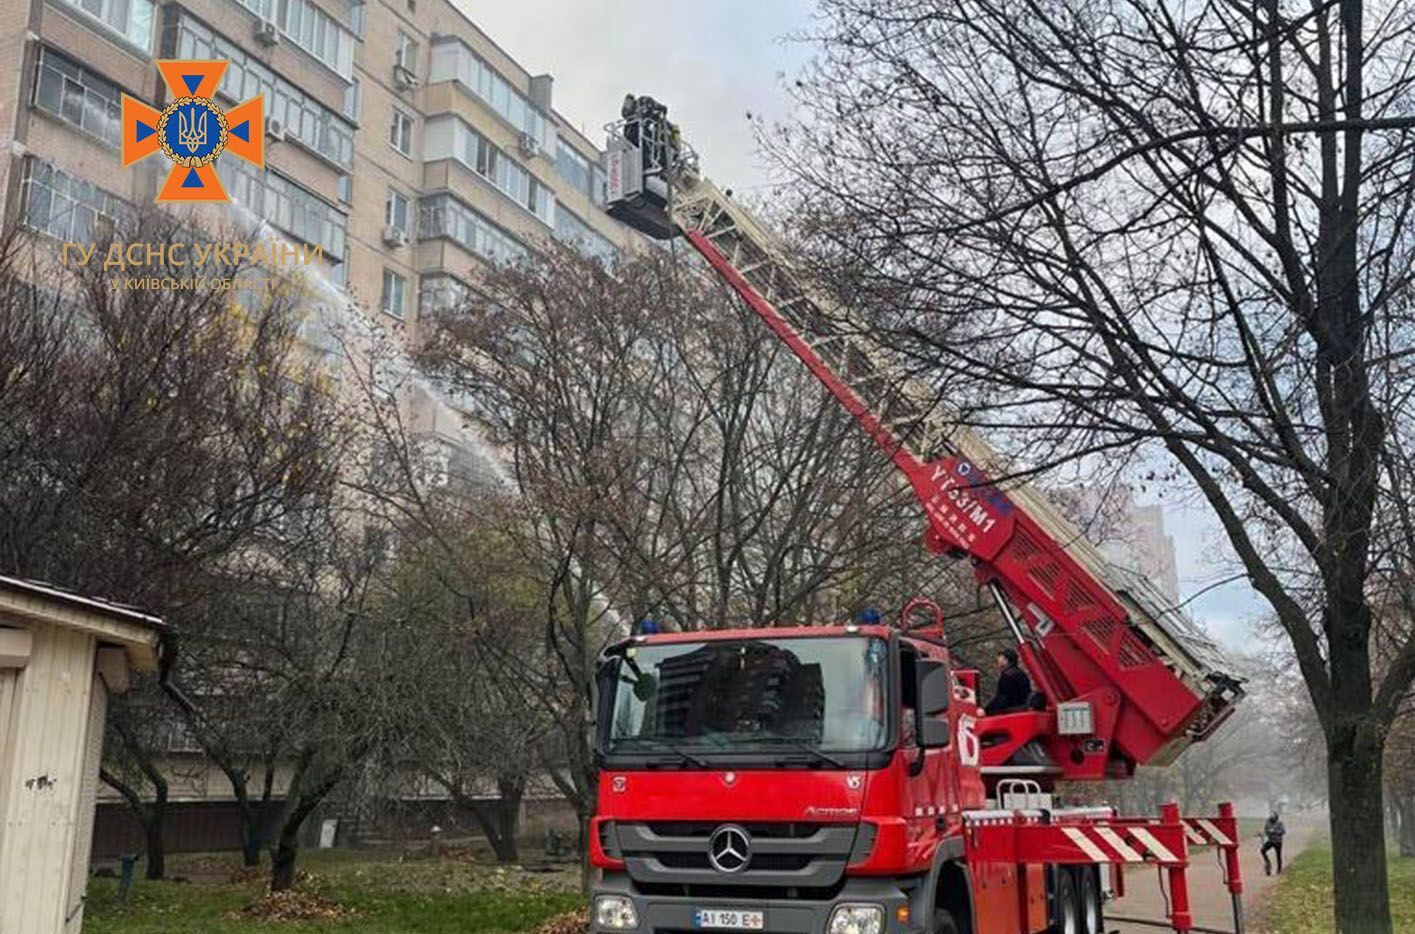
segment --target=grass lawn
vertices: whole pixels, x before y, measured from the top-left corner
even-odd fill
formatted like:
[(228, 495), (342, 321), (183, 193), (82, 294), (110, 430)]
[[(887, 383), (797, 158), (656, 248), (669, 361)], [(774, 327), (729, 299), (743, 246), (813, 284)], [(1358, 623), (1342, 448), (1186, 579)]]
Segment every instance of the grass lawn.
[[(1318, 844), (1304, 851), (1289, 866), (1276, 890), (1269, 918), (1268, 930), (1282, 934), (1330, 934), (1333, 909), (1331, 851), (1329, 844)], [(1395, 934), (1415, 934), (1415, 858), (1402, 858), (1391, 852), (1389, 859), (1390, 891)]]
[(83, 934), (251, 934), (255, 932), (327, 932), (331, 934), (448, 934), (470, 932), (522, 932), (553, 915), (582, 906), (575, 866), (550, 873), (532, 873), (517, 869), (504, 870), (464, 858), (400, 858), (396, 855), (351, 851), (319, 851), (301, 855), (300, 905), (335, 905), (334, 917), (318, 920), (274, 920), (244, 916), (242, 909), (264, 898), (267, 881), (264, 871), (258, 879), (245, 879), (236, 856), (173, 857), (168, 875), (187, 877), (188, 882), (136, 882), (128, 903), (119, 903), (115, 879), (95, 879), (90, 882)]

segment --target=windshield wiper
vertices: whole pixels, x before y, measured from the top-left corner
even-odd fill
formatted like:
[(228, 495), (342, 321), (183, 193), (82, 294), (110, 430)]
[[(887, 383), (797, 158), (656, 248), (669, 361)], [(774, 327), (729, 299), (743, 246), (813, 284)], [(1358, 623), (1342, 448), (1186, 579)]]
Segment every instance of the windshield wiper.
[(631, 737), (619, 740), (619, 743), (635, 743), (648, 745), (652, 749), (662, 750), (675, 756), (684, 763), (700, 768), (708, 769), (712, 766), (705, 760), (667, 741), (648, 737)]
[(759, 738), (759, 742), (787, 745), (794, 749), (811, 756), (815, 760), (831, 766), (837, 769), (844, 770), (848, 768), (845, 763), (818, 748), (800, 740), (791, 737), (778, 735)]

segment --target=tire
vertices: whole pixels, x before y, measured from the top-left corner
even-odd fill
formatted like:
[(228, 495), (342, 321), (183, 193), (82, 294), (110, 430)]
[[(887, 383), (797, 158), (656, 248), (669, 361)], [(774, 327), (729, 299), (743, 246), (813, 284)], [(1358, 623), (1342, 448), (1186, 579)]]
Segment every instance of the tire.
[(1082, 934), (1079, 895), (1076, 882), (1076, 876), (1068, 867), (1061, 867), (1056, 874), (1056, 887), (1054, 908), (1055, 914), (1053, 929), (1053, 934)]
[(1080, 867), (1076, 873), (1079, 878), (1079, 901), (1080, 929), (1083, 934), (1104, 934), (1103, 904), (1100, 889), (1098, 868)]
[(933, 914), (929, 934), (960, 934), (959, 928), (948, 910), (940, 907), (936, 907)]

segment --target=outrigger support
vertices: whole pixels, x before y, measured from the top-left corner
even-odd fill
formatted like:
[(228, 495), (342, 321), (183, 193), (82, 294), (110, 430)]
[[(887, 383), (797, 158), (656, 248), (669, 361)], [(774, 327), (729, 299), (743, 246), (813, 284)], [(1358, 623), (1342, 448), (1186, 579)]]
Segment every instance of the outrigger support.
[(964, 837), (967, 861), (1003, 863), (1021, 866), (1030, 863), (1110, 866), (1116, 894), (1124, 893), (1124, 869), (1152, 865), (1164, 876), (1169, 892), (1169, 917), (1163, 921), (1140, 921), (1169, 928), (1178, 934), (1200, 934), (1214, 929), (1196, 927), (1191, 910), (1187, 872), (1190, 865), (1189, 846), (1216, 846), (1224, 858), (1225, 884), (1233, 899), (1234, 931), (1218, 934), (1244, 934), (1241, 872), (1238, 861), (1238, 829), (1231, 803), (1220, 805), (1218, 817), (1184, 818), (1175, 802), (1163, 805), (1159, 818), (1116, 817), (1110, 808), (1005, 808), (964, 812)]

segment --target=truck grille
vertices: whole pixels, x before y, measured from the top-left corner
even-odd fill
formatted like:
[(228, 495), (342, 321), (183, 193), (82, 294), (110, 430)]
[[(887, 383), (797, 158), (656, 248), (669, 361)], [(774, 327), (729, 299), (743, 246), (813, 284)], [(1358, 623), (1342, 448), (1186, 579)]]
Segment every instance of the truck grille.
[(743, 869), (727, 873), (715, 867), (709, 855), (713, 835), (724, 823), (696, 822), (613, 823), (614, 846), (624, 860), (629, 877), (646, 893), (715, 897), (752, 895), (758, 897), (826, 897), (841, 884), (847, 864), (867, 856), (874, 839), (874, 825), (804, 823), (800, 822), (746, 822), (732, 825), (745, 831), (750, 843), (750, 855)]

